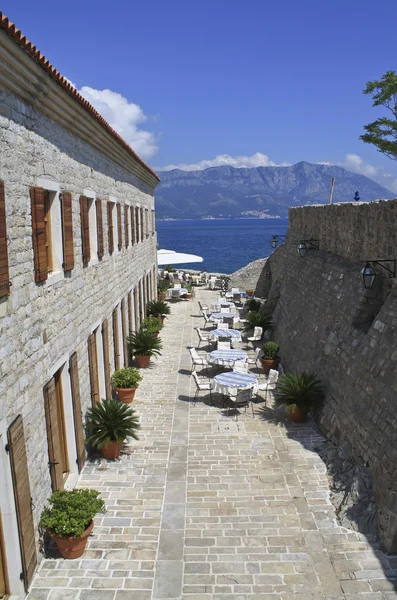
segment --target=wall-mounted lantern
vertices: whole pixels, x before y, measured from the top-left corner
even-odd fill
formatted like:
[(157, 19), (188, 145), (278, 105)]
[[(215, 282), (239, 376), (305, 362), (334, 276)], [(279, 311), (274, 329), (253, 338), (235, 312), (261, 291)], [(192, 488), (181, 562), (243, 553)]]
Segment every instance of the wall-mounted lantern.
[(270, 243), (271, 247), (275, 249), (278, 245), (280, 243), (284, 243), (286, 236), (282, 235), (273, 235), (270, 241)]
[[(377, 273), (371, 265), (378, 265), (389, 273), (389, 278), (395, 278), (396, 273), (395, 270), (395, 262), (394, 258), (389, 260), (384, 260), (366, 261), (365, 265), (360, 272), (364, 288), (369, 290), (373, 285), (377, 276)], [(391, 263), (393, 268), (390, 268), (382, 263)]]
[(308, 250), (319, 250), (319, 241), (311, 238), (312, 239), (305, 240), (301, 240), (298, 245), (297, 247), (297, 251), (300, 258), (303, 258)]

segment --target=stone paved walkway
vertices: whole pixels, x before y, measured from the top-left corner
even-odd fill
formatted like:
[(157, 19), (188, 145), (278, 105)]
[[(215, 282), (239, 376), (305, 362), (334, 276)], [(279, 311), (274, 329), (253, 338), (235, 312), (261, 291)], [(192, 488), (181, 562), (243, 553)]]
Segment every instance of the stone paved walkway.
[[(133, 404), (141, 415), (142, 427), (140, 441), (131, 443), (119, 462), (88, 463), (80, 478), (79, 486), (99, 488), (106, 500), (108, 512), (98, 518), (84, 557), (71, 561), (43, 559), (29, 595), (28, 600), (155, 600), (159, 599), (208, 600), (389, 600), (397, 598), (393, 576), (397, 576), (397, 558), (384, 556), (361, 535), (338, 526), (328, 496), (328, 485), (324, 464), (310, 446), (322, 438), (312, 424), (300, 425), (278, 423), (271, 408), (256, 404), (255, 419), (243, 412), (235, 423), (221, 408), (200, 401), (194, 406), (189, 372), (190, 362), (187, 347), (198, 342), (194, 327), (200, 324), (197, 302), (181, 302), (172, 306), (172, 313), (163, 331), (164, 353), (145, 374)], [(199, 295), (207, 299), (215, 293), (199, 290)]]

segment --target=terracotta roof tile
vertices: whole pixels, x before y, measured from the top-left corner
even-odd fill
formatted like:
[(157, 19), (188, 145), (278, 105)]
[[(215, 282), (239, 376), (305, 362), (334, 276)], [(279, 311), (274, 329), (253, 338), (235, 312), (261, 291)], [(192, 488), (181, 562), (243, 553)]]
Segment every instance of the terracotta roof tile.
[(34, 60), (60, 85), (64, 88), (66, 92), (74, 98), (78, 102), (106, 129), (116, 138), (141, 165), (159, 181), (159, 177), (137, 154), (111, 126), (107, 122), (85, 98), (79, 94), (77, 90), (54, 68), (46, 57), (22, 34), (20, 30), (16, 28), (15, 24), (11, 23), (7, 17), (0, 11), (0, 28), (4, 30), (9, 36), (13, 38), (18, 45)]

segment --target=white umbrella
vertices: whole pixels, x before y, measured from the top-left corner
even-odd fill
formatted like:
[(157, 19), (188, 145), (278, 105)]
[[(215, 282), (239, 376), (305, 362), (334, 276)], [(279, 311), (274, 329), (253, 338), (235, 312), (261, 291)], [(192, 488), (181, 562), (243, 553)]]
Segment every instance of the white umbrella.
[(197, 255), (176, 252), (171, 250), (160, 249), (157, 253), (158, 265), (167, 265), (203, 262), (204, 258)]

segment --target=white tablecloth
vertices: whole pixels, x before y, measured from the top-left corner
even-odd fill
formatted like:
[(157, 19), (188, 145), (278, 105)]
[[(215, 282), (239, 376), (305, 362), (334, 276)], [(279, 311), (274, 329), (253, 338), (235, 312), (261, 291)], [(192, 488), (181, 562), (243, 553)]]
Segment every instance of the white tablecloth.
[(233, 367), (236, 361), (246, 361), (248, 357), (247, 352), (241, 350), (233, 349), (228, 350), (216, 350), (210, 353), (209, 358), (209, 362), (212, 364), (222, 365), (226, 366)]
[[(233, 298), (234, 293), (230, 292), (226, 292), (225, 297), (231, 299), (229, 298)], [(238, 292), (242, 298), (248, 298), (248, 295), (243, 291), (239, 292)]]
[(232, 371), (216, 375), (213, 380), (213, 385), (212, 387), (213, 391), (226, 395), (235, 395), (237, 390), (244, 389), (248, 389), (252, 388), (255, 394), (258, 390), (258, 379), (253, 374), (236, 372)]
[(212, 313), (210, 317), (211, 320), (216, 321), (222, 321), (224, 317), (232, 318), (235, 323), (239, 322), (240, 318), (240, 315), (236, 313)]
[(218, 312), (220, 309), (221, 305), (227, 305), (232, 311), (235, 307), (235, 306), (233, 302), (227, 301), (219, 302), (221, 301), (215, 301), (217, 302), (213, 302), (210, 304), (210, 308), (211, 312)]
[(231, 329), (214, 329), (209, 332), (209, 339), (213, 341), (217, 341), (218, 338), (223, 337), (221, 338), (225, 338), (227, 337), (237, 341), (241, 341), (241, 332), (237, 330)]
[(187, 294), (188, 292), (189, 291), (185, 288), (169, 288), (168, 290), (167, 288), (167, 293), (166, 298), (168, 299), (173, 297), (177, 297), (175, 293), (175, 296), (172, 295), (172, 292), (178, 291), (179, 295), (179, 297)]

